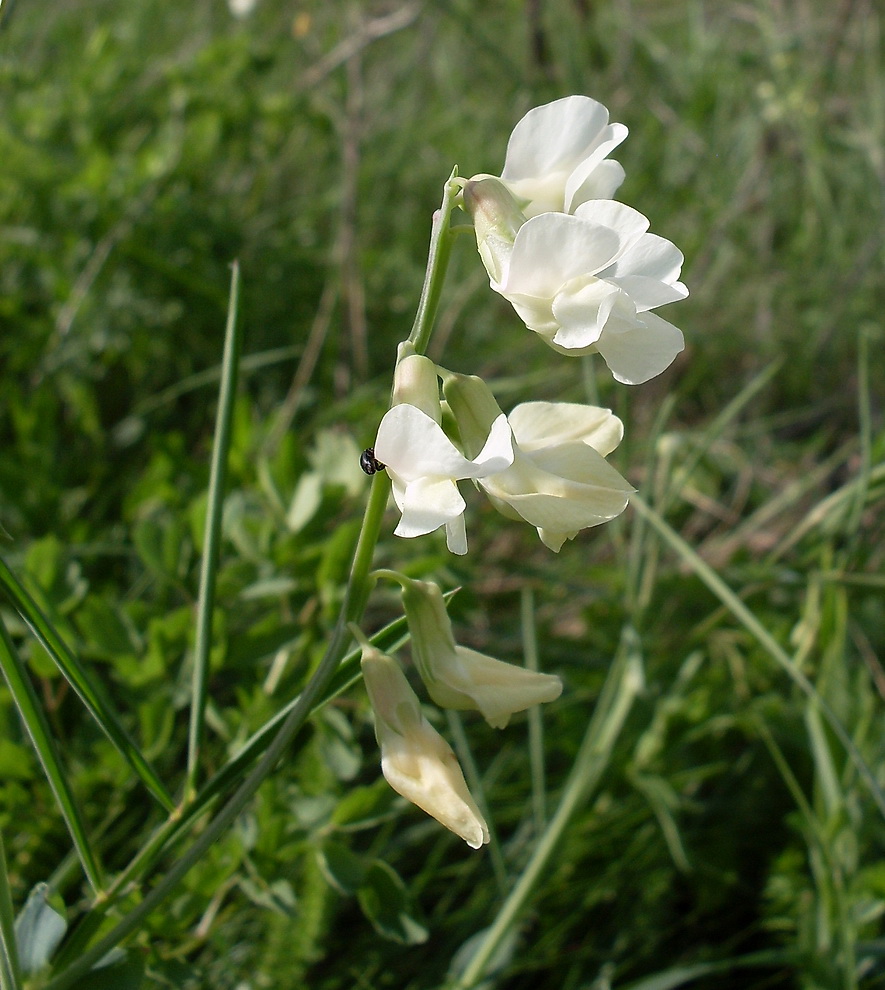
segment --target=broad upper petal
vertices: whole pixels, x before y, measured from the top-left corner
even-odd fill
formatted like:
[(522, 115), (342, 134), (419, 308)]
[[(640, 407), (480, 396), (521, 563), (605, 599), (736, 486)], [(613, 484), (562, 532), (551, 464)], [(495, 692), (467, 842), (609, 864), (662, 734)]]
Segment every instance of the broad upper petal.
[(564, 200), (564, 211), (574, 214), (578, 206), (591, 199), (610, 199), (623, 182), (625, 177), (625, 171), (619, 162), (603, 157), (627, 137), (627, 128), (620, 124), (609, 125), (614, 131), (615, 137), (603, 144), (603, 154), (594, 154), (592, 158), (578, 166), (570, 176), (566, 184)]
[(684, 259), (682, 252), (669, 240), (654, 234), (647, 233), (626, 248), (609, 269), (600, 273), (600, 277), (646, 276), (670, 284), (678, 279)]
[(572, 170), (593, 148), (608, 124), (609, 112), (602, 104), (586, 96), (573, 95), (530, 110), (514, 127), (509, 140), (501, 177), (507, 181), (543, 176), (551, 171)]
[(527, 452), (568, 442), (579, 441), (591, 447), (604, 456), (615, 449), (623, 437), (623, 423), (608, 409), (577, 403), (535, 401), (520, 404), (513, 409), (508, 418), (514, 437), (521, 450)]
[(438, 477), (459, 478), (472, 477), (473, 464), (461, 454), (436, 422), (415, 406), (408, 404), (399, 404), (387, 411), (380, 424), (374, 447), (375, 455), (379, 461), (389, 466), (407, 482), (424, 477)]
[(562, 285), (575, 277), (593, 274), (611, 264), (619, 252), (621, 244), (618, 234), (609, 228), (589, 221), (559, 213), (546, 213), (528, 220), (517, 232), (509, 267), (501, 284), (502, 294), (515, 293), (532, 296), (552, 298)]

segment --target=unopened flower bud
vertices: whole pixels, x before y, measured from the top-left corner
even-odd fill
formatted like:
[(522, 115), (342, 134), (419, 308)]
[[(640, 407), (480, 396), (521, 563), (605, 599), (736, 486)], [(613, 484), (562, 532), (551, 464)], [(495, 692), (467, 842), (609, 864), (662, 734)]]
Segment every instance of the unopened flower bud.
[(562, 683), (558, 677), (541, 673), (495, 659), (456, 644), (442, 594), (438, 586), (432, 583), (401, 578), (404, 607), (410, 632), (413, 658), (430, 696), (441, 707), (458, 710), (478, 710), (493, 728), (504, 728), (513, 713), (522, 711), (536, 704), (553, 701), (562, 693)]
[(375, 732), (380, 748), (383, 775), (393, 789), (461, 837), (473, 848), (479, 848), (490, 840), (486, 822), (470, 794), (456, 757), (450, 746), (428, 722), (421, 711), (420, 704), (401, 669), (393, 659), (364, 642), (361, 664), (365, 682), (375, 716)]
[(392, 405), (407, 404), (415, 406), (437, 423), (441, 423), (441, 411), (439, 393), (439, 385), (436, 366), (429, 358), (415, 353), (407, 341), (399, 347), (398, 359), (394, 374)]

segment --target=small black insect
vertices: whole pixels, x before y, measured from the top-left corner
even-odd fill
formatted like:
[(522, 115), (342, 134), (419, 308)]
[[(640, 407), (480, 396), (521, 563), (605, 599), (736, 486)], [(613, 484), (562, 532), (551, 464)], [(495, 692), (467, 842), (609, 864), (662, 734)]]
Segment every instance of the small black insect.
[(376, 472), (385, 470), (386, 465), (382, 463), (375, 458), (373, 448), (368, 448), (361, 453), (359, 462), (362, 470), (368, 475), (374, 475)]

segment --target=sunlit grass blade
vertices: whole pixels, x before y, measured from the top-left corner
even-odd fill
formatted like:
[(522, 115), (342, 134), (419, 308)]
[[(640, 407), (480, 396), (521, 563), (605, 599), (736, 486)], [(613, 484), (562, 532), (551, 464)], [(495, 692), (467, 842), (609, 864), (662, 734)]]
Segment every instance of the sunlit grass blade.
[(748, 968), (775, 968), (788, 967), (794, 960), (794, 955), (785, 950), (771, 950), (758, 952), (714, 962), (709, 962), (673, 967), (623, 986), (623, 990), (674, 990), (686, 986), (703, 977)]
[(840, 720), (807, 677), (801, 672), (786, 652), (733, 591), (681, 536), (637, 494), (630, 499), (635, 509), (655, 530), (756, 640), (760, 645), (820, 710), (829, 726), (839, 739), (867, 786), (881, 813), (885, 818), (885, 795), (874, 774)]
[[(527, 715), (532, 791), (532, 807), (536, 833), (540, 835), (546, 825), (547, 818), (546, 801), (546, 780), (544, 758), (544, 743), (543, 714), (540, 706), (535, 705), (528, 709)], [(534, 595), (532, 587), (526, 584), (522, 590), (520, 604), (522, 639), (525, 664), (528, 669), (539, 671), (539, 664)]]
[(99, 684), (94, 681), (28, 592), (0, 557), (0, 587), (53, 661), (73, 688), (102, 730), (160, 804), (170, 811), (174, 809), (175, 803), (161, 780), (125, 729)]
[(233, 262), (219, 395), (211, 464), (199, 589), (192, 680), (186, 789), (186, 800), (192, 796), (196, 787), (200, 752), (204, 734), (207, 681), (217, 571), (218, 567), (227, 462), (230, 446), (241, 337), (238, 327), (239, 265)]
[(4, 623), (0, 618), (0, 664), (9, 689), (62, 813), (87, 878), (94, 891), (99, 892), (103, 886), (101, 871), (91, 845), (66, 775), (60, 763), (47, 721), (27, 674)]
[(22, 983), (22, 977), (15, 937), (14, 920), (14, 912), (8, 875), (4, 844), (1, 832), (0, 835), (0, 990), (20, 990)]
[(628, 627), (624, 632), (619, 650), (609, 672), (566, 783), (557, 808), (544, 832), (540, 837), (523, 871), (493, 922), (486, 930), (465, 968), (451, 986), (451, 990), (468, 990), (476, 985), (485, 975), (498, 947), (508, 936), (539, 882), (573, 816), (581, 807), (598, 784), (609, 764), (615, 745), (628, 714), (644, 683), (643, 669), (638, 638), (632, 629)]

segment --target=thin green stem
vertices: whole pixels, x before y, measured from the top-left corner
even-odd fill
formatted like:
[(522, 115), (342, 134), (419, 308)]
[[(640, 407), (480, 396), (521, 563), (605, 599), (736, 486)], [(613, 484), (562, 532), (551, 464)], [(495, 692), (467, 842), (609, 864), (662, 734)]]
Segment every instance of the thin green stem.
[(238, 329), (239, 265), (234, 261), (232, 271), (220, 386), (212, 455), (198, 599), (196, 635), (193, 666), (185, 801), (190, 800), (196, 791), (200, 752), (205, 732), (205, 714), (216, 580), (220, 551), (221, 531), (226, 473), (231, 437), (241, 335)]
[(444, 188), (443, 200), (433, 219), (427, 268), (415, 320), (408, 339), (413, 345), (417, 354), (425, 354), (429, 342), (438, 309), (454, 238), (450, 222), (451, 214), (461, 187), (456, 178), (458, 169), (454, 169)]
[(631, 629), (626, 631), (616, 659), (610, 671), (580, 747), (557, 809), (535, 847), (520, 877), (462, 973), (450, 990), (469, 990), (482, 980), (498, 947), (516, 923), (532, 894), (543, 872), (549, 864), (572, 817), (597, 785), (607, 767), (617, 738), (643, 682), (642, 667), (636, 638)]
[(630, 497), (635, 509), (691, 568), (701, 580), (750, 633), (791, 679), (819, 708), (830, 727), (842, 744), (861, 777), (865, 782), (881, 814), (885, 817), (885, 795), (874, 774), (839, 719), (811, 682), (798, 668), (786, 652), (740, 599), (713, 570), (637, 493)]
[(491, 812), (484, 785), (475, 760), (460, 714), (454, 710), (447, 710), (445, 714), (450, 734), (454, 743), (454, 748), (466, 779), (470, 793), (474, 798), (486, 822), (489, 833), (488, 851), (490, 856), (495, 880), (499, 893), (503, 894), (507, 888), (507, 871), (499, 837)]
[(0, 617), (0, 665), (12, 696), (60, 809), (89, 883), (97, 893), (103, 888), (102, 873), (66, 775), (59, 759), (49, 726), (27, 673), (4, 623)]
[(15, 937), (14, 914), (2, 833), (0, 833), (0, 990), (18, 990), (22, 985), (22, 976)]
[(872, 423), (869, 366), (869, 350), (870, 334), (867, 328), (861, 327), (858, 336), (858, 406), (860, 453), (860, 464), (858, 474), (858, 484), (854, 504), (848, 522), (849, 533), (855, 538), (860, 531), (863, 513), (870, 484), (872, 463)]
[(170, 812), (175, 808), (175, 802), (154, 770), (126, 731), (99, 683), (95, 682), (26, 589), (0, 557), (0, 587), (77, 694), (97, 723), (155, 798)]
[[(544, 739), (543, 718), (540, 706), (534, 705), (528, 711), (529, 752), (532, 788), (532, 807), (536, 834), (541, 835), (546, 825), (547, 816), (546, 801), (546, 779), (544, 757)], [(523, 647), (525, 664), (528, 669), (535, 671), (539, 670), (534, 594), (532, 587), (527, 584), (522, 587), (520, 604)]]

